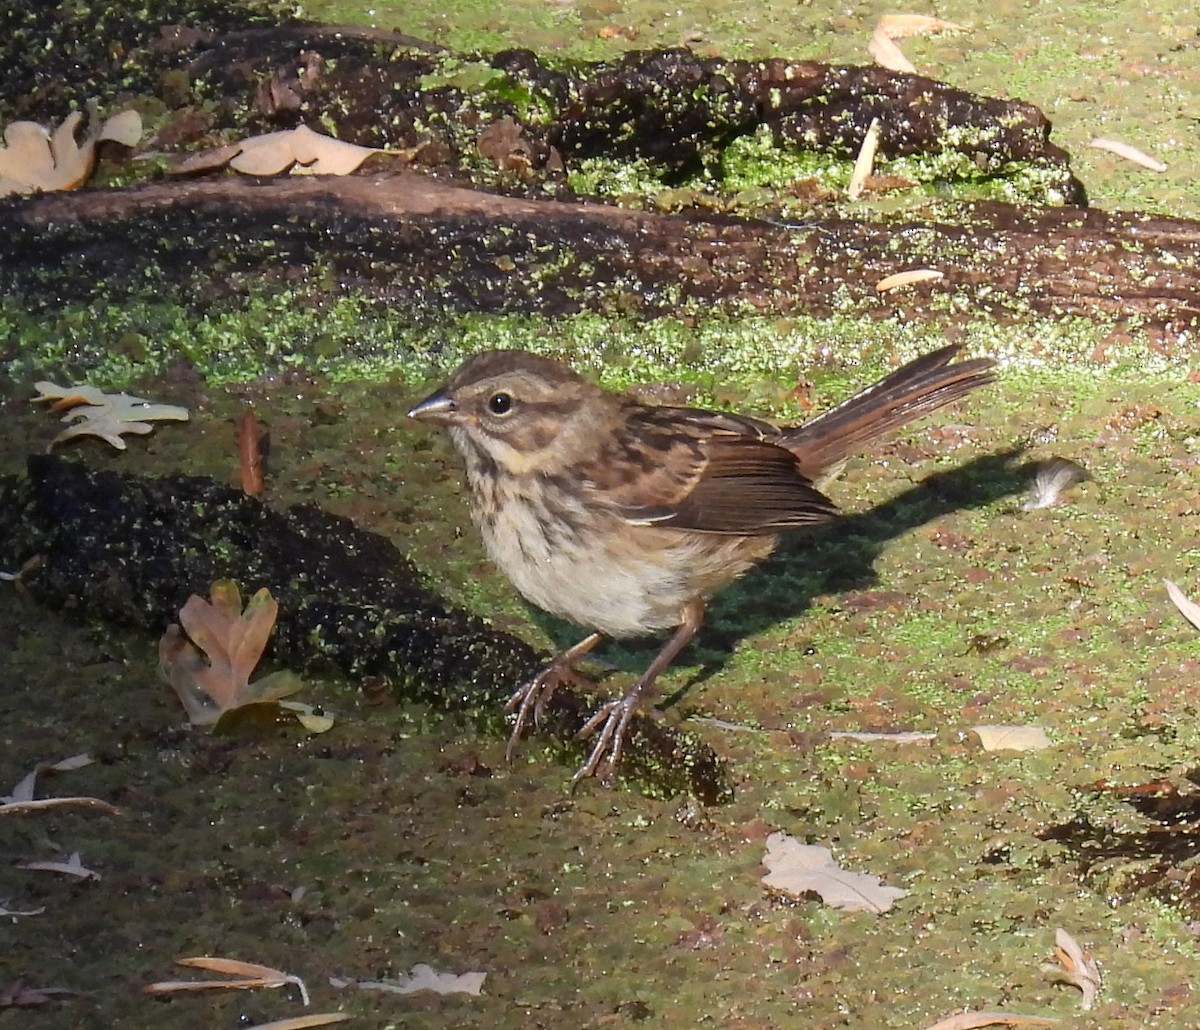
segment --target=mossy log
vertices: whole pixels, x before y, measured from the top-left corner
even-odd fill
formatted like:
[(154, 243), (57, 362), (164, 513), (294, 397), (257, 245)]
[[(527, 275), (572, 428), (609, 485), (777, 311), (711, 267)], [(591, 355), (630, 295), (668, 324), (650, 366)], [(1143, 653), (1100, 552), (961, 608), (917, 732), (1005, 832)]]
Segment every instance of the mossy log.
[[(968, 205), (954, 224), (912, 221), (893, 224), (838, 218), (790, 226), (752, 220), (661, 215), (594, 203), (512, 197), (456, 186), (413, 171), (339, 178), (297, 177), (264, 181), (222, 178), (43, 196), (0, 206), (0, 232), (10, 244), (0, 252), (0, 289), (51, 305), (144, 288), (149, 280), (166, 296), (173, 287), (203, 305), (238, 292), (251, 280), (293, 284), (311, 274), (335, 289), (359, 291), (400, 310), (565, 313), (593, 310), (662, 315), (695, 302), (705, 307), (822, 316), (849, 310), (881, 317), (935, 318), (948, 325), (985, 318), (1013, 322), (1033, 314), (1139, 326), (1163, 345), (1196, 328), (1199, 315), (1195, 286), (1200, 277), (1200, 222), (1076, 208), (1023, 208), (993, 203)], [(877, 293), (875, 284), (891, 273), (913, 268), (938, 268), (943, 278), (894, 293)]]
[[(353, 678), (374, 677), (392, 684), (398, 697), (464, 716), (485, 732), (508, 733), (501, 706), (512, 690), (546, 659), (520, 640), (443, 601), (423, 583), (417, 569), (386, 539), (309, 505), (278, 510), (204, 477), (174, 476), (154, 479), (87, 469), (79, 463), (48, 456), (31, 457), (27, 478), (0, 478), (0, 565), (22, 569), (18, 586), (50, 609), (162, 634), (192, 592), (206, 597), (213, 580), (232, 578), (248, 593), (266, 585), (281, 607), (267, 658), (300, 671), (336, 671)], [(643, 715), (637, 718), (621, 768), (625, 778), (657, 796), (689, 792), (710, 803), (727, 799), (731, 792), (725, 764), (699, 739)], [(540, 730), (575, 761), (582, 751), (573, 738), (597, 702), (566, 686), (555, 693)]]

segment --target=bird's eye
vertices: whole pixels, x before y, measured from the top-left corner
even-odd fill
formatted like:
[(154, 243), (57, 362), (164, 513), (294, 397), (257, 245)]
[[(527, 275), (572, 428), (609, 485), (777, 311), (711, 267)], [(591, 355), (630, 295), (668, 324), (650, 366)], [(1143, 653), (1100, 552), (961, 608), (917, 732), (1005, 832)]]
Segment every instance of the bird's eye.
[(513, 398), (509, 393), (503, 392), (497, 392), (490, 397), (488, 401), (488, 407), (491, 413), (495, 415), (505, 415), (512, 409), (513, 403)]

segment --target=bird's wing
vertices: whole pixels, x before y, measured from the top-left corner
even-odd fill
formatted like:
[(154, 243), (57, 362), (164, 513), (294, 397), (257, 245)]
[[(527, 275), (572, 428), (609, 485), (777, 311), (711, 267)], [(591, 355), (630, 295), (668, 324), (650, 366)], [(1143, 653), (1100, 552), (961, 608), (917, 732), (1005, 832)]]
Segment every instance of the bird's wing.
[(829, 519), (838, 513), (835, 505), (812, 485), (790, 452), (773, 442), (779, 433), (769, 424), (738, 416), (695, 409), (635, 406), (628, 409), (608, 459), (598, 464), (592, 486), (630, 522), (723, 534), (764, 535)]

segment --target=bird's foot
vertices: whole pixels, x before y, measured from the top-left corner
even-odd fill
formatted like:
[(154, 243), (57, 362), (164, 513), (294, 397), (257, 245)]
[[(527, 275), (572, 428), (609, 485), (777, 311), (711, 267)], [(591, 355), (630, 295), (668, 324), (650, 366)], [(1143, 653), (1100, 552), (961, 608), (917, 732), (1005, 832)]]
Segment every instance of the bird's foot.
[(569, 661), (563, 656), (552, 662), (537, 674), (522, 684), (509, 698), (504, 709), (506, 713), (517, 713), (506, 749), (506, 761), (512, 762), (519, 742), (527, 727), (531, 725), (540, 726), (546, 706), (560, 685), (567, 683), (579, 685), (591, 685), (577, 673)]
[(621, 699), (604, 703), (577, 733), (577, 739), (584, 739), (599, 731), (598, 737), (585, 763), (574, 775), (571, 782), (572, 790), (582, 778), (595, 775), (603, 764), (602, 780), (610, 781), (614, 778), (616, 768), (620, 759), (628, 727), (637, 707), (640, 695), (639, 691), (633, 690)]

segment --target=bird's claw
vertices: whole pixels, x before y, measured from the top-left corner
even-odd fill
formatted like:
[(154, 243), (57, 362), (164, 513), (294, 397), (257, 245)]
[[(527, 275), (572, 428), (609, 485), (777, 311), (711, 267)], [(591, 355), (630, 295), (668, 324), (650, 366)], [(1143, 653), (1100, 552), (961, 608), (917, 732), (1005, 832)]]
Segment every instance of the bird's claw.
[(600, 777), (604, 782), (613, 779), (622, 753), (625, 736), (630, 722), (637, 707), (638, 695), (632, 692), (621, 699), (604, 703), (576, 734), (577, 739), (586, 739), (598, 730), (599, 734), (586, 761), (571, 779), (572, 790), (582, 778), (595, 775), (603, 763), (604, 769)]

